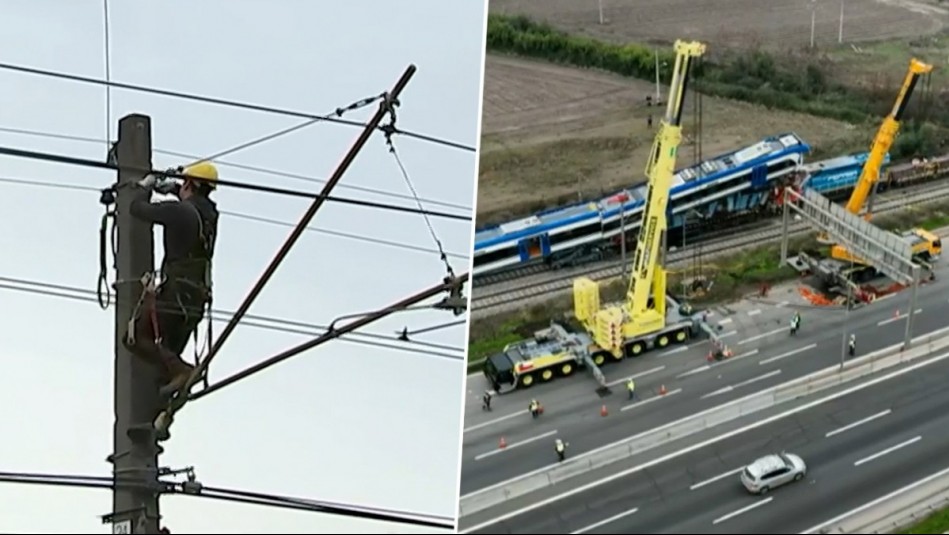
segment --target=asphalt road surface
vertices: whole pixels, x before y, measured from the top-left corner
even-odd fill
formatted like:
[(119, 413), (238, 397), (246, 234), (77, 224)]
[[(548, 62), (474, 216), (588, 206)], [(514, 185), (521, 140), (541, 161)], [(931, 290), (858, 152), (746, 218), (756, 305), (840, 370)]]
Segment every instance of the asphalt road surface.
[[(801, 533), (885, 495), (949, 467), (949, 392), (944, 379), (949, 376), (949, 357), (838, 398), (627, 475), (479, 529), (476, 533)], [(760, 496), (750, 495), (739, 482), (738, 470), (760, 456), (782, 451), (800, 455), (808, 465), (807, 477)], [(568, 482), (560, 492), (571, 489)]]
[[(908, 290), (846, 314), (841, 308), (801, 307), (802, 331), (790, 337), (787, 326), (795, 306), (743, 302), (733, 306), (730, 316), (713, 315), (736, 357), (710, 366), (705, 358), (709, 348), (708, 341), (696, 341), (687, 348), (652, 353), (602, 368), (614, 393), (604, 397), (597, 396), (595, 380), (587, 373), (495, 397), (492, 411), (482, 411), (480, 395), (487, 386), (482, 375), (469, 376), (464, 436), (461, 491), (463, 495), (551, 465), (556, 459), (552, 443), (557, 436), (569, 443), (571, 457), (818, 370), (840, 362), (844, 331), (857, 334), (857, 356), (903, 341), (910, 296)], [(949, 326), (949, 273), (942, 271), (935, 282), (920, 287), (913, 324), (913, 337)], [(532, 396), (545, 404), (545, 414), (534, 421), (526, 410)], [(636, 380), (638, 400), (629, 402), (623, 383), (632, 375)], [(666, 388), (665, 396), (658, 393), (661, 386)], [(600, 416), (605, 404), (608, 416)], [(498, 447), (503, 436), (506, 448)]]

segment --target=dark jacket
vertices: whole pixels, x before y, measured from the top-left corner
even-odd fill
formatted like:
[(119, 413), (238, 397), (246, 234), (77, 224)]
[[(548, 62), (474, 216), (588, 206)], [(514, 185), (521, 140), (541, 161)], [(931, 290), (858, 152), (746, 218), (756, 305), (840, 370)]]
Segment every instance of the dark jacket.
[(215, 202), (202, 195), (194, 195), (186, 200), (151, 203), (145, 200), (135, 200), (131, 206), (131, 215), (148, 223), (162, 225), (164, 229), (164, 257), (161, 270), (170, 281), (183, 280), (209, 290), (211, 283), (210, 263), (213, 258), (216, 239), (219, 214)]

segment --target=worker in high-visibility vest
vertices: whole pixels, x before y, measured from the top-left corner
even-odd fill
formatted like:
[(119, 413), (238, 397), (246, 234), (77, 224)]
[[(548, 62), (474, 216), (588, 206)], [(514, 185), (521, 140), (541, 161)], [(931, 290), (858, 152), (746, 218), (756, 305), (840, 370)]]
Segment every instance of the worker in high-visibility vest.
[(555, 441), (555, 450), (557, 453), (559, 461), (562, 462), (565, 458), (565, 453), (566, 445), (559, 437)]
[(627, 382), (627, 386), (628, 396), (630, 400), (636, 399), (635, 398), (635, 384), (633, 379), (629, 378)]
[(536, 418), (536, 417), (540, 415), (541, 409), (540, 403), (535, 399), (531, 399), (529, 406), (529, 411), (531, 412), (532, 416)]
[(848, 343), (848, 348), (849, 356), (852, 357), (855, 355), (855, 334), (851, 334)]

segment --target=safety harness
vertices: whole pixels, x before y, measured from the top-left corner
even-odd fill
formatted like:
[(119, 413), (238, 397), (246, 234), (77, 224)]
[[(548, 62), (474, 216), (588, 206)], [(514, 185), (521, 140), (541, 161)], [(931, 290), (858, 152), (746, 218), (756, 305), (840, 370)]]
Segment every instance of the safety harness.
[[(208, 320), (206, 346), (210, 348), (212, 341), (212, 319), (211, 315), (212, 297), (211, 267), (216, 236), (213, 228), (198, 209), (192, 202), (182, 201), (183, 205), (189, 206), (198, 219), (199, 229), (199, 239), (184, 258), (164, 261), (160, 273), (145, 273), (141, 279), (143, 290), (130, 319), (128, 334), (129, 343), (135, 345), (135, 324), (143, 307), (149, 316), (155, 338), (154, 343), (158, 346), (162, 340), (158, 319), (157, 302), (157, 294), (160, 287), (179, 286), (189, 288), (206, 309)], [(181, 300), (181, 294), (177, 289), (174, 293), (177, 304), (186, 322), (192, 313), (203, 312), (190, 310)], [(201, 352), (198, 347), (198, 328), (193, 331), (195, 359), (195, 365), (200, 366)], [(201, 378), (207, 388), (207, 368)]]

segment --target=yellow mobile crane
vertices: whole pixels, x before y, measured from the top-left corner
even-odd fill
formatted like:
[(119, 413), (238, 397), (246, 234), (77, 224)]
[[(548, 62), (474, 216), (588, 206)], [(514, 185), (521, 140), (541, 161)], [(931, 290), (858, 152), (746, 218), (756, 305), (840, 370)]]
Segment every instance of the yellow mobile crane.
[(706, 49), (702, 43), (677, 41), (675, 45), (676, 59), (666, 112), (656, 136), (646, 171), (649, 181), (645, 211), (639, 237), (628, 301), (624, 306), (599, 310), (599, 292), (596, 283), (588, 278), (577, 279), (574, 284), (575, 314), (582, 325), (571, 328), (552, 321), (549, 327), (538, 331), (530, 338), (507, 344), (502, 351), (485, 359), (482, 371), (494, 389), (500, 392), (503, 387), (527, 388), (539, 381), (544, 382), (571, 375), (582, 366), (590, 370), (601, 385), (605, 386), (605, 379), (599, 368), (611, 355), (617, 360), (641, 353), (650, 343), (662, 347), (674, 340), (685, 341), (696, 325), (687, 315), (687, 306), (681, 307), (665, 295), (666, 273), (663, 264), (668, 198), (673, 179), (677, 153), (681, 138), (681, 118), (688, 74), (692, 59), (701, 56)]
[[(882, 165), (899, 132), (903, 115), (920, 76), (932, 72), (933, 66), (912, 58), (906, 76), (890, 114), (883, 121), (872, 143), (870, 152), (852, 193), (846, 205), (846, 210), (856, 216), (866, 207), (865, 219), (869, 221), (872, 215), (872, 197), (880, 177)], [(802, 259), (819, 273), (832, 285), (844, 279), (864, 281), (876, 276), (876, 269), (864, 260), (854, 255), (842, 244), (833, 243), (823, 231), (817, 238), (820, 243), (831, 245), (829, 260), (820, 260), (802, 255)], [(925, 262), (938, 258), (941, 251), (941, 242), (939, 237), (923, 229), (916, 228), (901, 233), (900, 237), (912, 244), (914, 257)]]
[(640, 354), (652, 346), (664, 347), (673, 341), (682, 342), (689, 337), (694, 322), (678, 310), (678, 304), (666, 295), (667, 273), (664, 264), (668, 201), (676, 164), (677, 151), (681, 140), (681, 120), (690, 66), (693, 59), (705, 54), (705, 45), (697, 42), (676, 41), (676, 57), (666, 111), (658, 130), (646, 168), (648, 182), (646, 199), (626, 301), (619, 305), (600, 308), (599, 288), (596, 282), (586, 276), (574, 280), (574, 307), (576, 316), (601, 350), (594, 360), (602, 359), (604, 351), (617, 359)]

